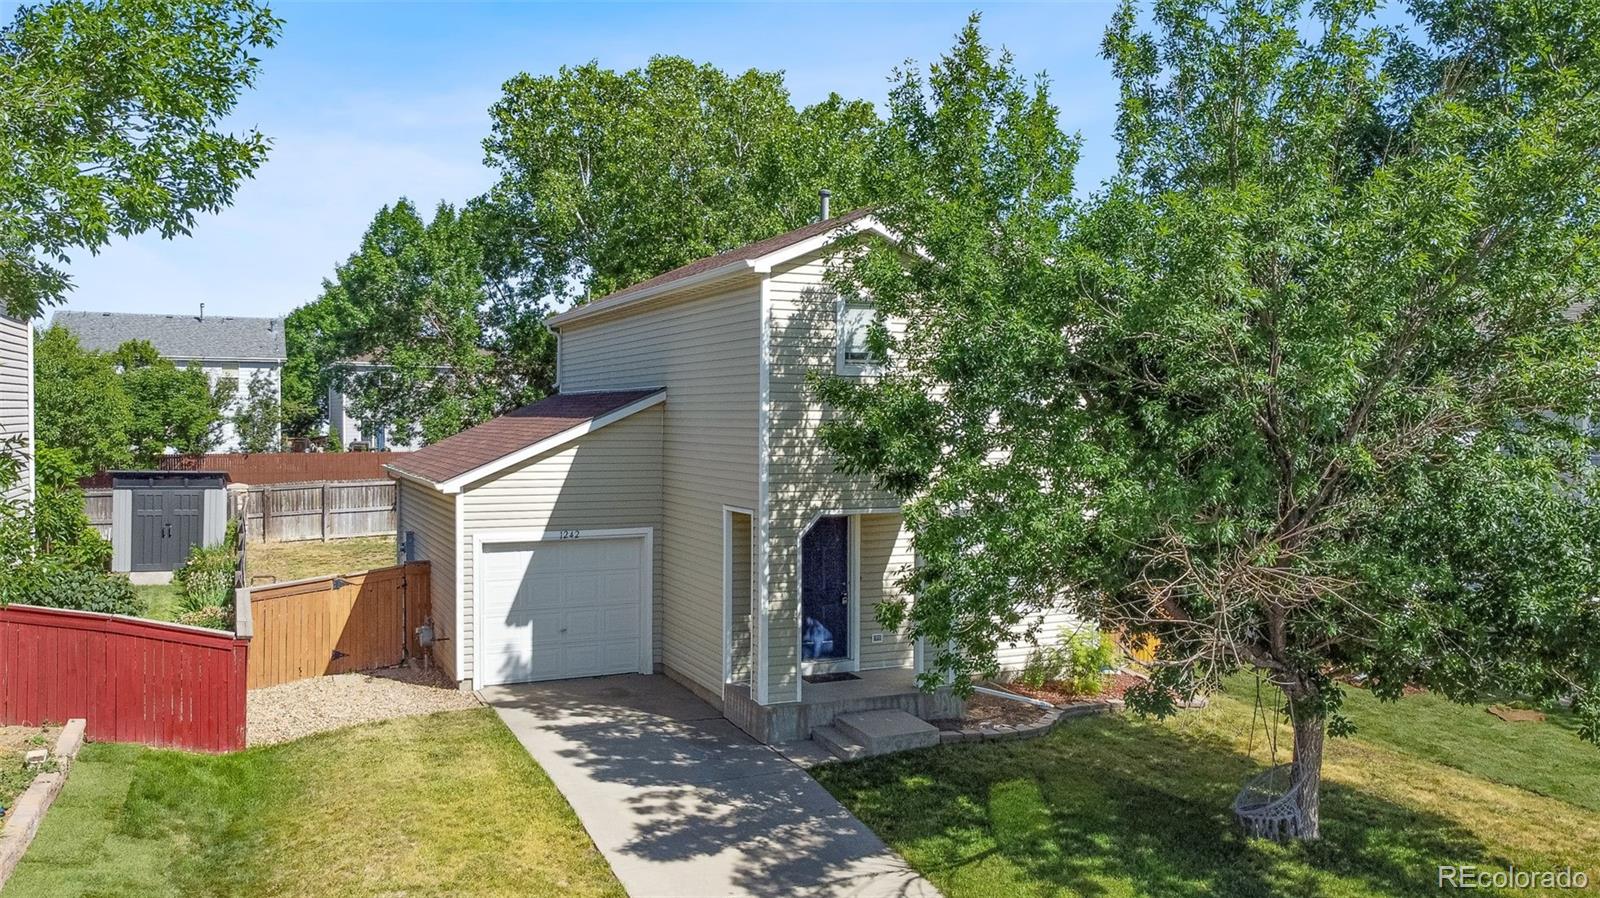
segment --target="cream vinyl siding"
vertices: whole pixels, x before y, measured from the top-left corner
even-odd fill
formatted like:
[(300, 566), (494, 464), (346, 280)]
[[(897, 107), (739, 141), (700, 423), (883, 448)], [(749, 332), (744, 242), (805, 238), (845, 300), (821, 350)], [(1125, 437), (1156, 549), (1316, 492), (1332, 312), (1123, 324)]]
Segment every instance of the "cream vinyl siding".
[[(658, 404), (583, 436), (568, 444), (465, 488), (456, 501), (461, 502), (462, 590), (462, 647), (465, 670), (461, 678), (474, 678), (476, 588), (475, 536), (488, 540), (495, 531), (530, 533), (567, 529), (582, 530), (649, 527), (655, 531), (652, 593), (660, 591), (662, 477), (660, 464), (665, 405)], [(661, 658), (661, 607), (657, 603), (654, 616), (654, 656)]]
[(464, 679), (456, 670), (456, 640), (459, 628), (456, 619), (456, 563), (458, 542), (455, 531), (455, 496), (442, 494), (429, 487), (406, 480), (397, 480), (398, 513), (396, 535), (402, 552), (407, 531), (413, 534), (414, 559), (430, 561), (430, 587), (436, 642), (434, 649), (434, 659), (452, 680)]
[[(997, 654), (1003, 680), (1021, 672), (1033, 650), (1039, 645), (1052, 646), (1063, 643), (1062, 634), (1075, 631), (1093, 632), (1094, 628), (1064, 611), (1052, 610), (1031, 617), (1016, 628), (1014, 643), (1000, 649)], [(1035, 640), (1029, 640), (1025, 633), (1034, 622), (1039, 622)]]
[[(808, 372), (835, 373), (837, 361), (837, 299), (822, 281), (826, 269), (822, 253), (773, 270), (769, 285), (770, 308), (768, 510), (769, 701), (774, 703), (799, 700), (799, 645), (798, 542), (805, 527), (817, 514), (895, 510), (900, 506), (896, 498), (873, 487), (869, 477), (849, 477), (834, 470), (832, 459), (817, 438), (817, 429), (826, 418), (826, 409), (811, 396), (805, 381)], [(872, 647), (863, 632), (862, 654)]]
[(560, 340), (561, 389), (566, 392), (665, 386), (660, 461), (662, 520), (656, 543), (659, 663), (718, 697), (722, 686), (723, 585), (722, 505), (755, 508), (757, 500), (756, 430), (758, 397), (759, 292), (753, 284), (702, 296), (676, 294), (670, 303), (649, 305), (562, 326)]
[[(882, 600), (900, 595), (897, 584), (903, 575), (909, 572), (914, 563), (910, 532), (898, 514), (862, 515), (859, 520), (859, 560), (860, 572), (859, 595), (861, 631), (859, 641), (861, 669), (912, 667), (914, 660), (914, 642), (897, 632), (883, 628), (876, 618), (876, 606)], [(882, 634), (883, 642), (873, 643), (873, 634)]]
[(20, 437), (23, 444), (10, 451), (20, 451), (22, 464), (17, 483), (0, 497), (6, 502), (31, 501), (33, 477), (32, 346), (32, 332), (29, 322), (0, 315), (0, 441)]

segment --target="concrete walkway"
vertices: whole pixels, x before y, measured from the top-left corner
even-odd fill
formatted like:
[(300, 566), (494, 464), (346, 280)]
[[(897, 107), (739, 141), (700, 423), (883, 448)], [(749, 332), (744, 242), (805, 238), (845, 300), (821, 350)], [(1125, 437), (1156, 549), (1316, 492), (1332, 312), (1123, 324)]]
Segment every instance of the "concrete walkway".
[(937, 896), (938, 892), (798, 766), (745, 735), (712, 708), (664, 676), (621, 676), (488, 688), (481, 693), (562, 792), (632, 898), (719, 898), (723, 896)]

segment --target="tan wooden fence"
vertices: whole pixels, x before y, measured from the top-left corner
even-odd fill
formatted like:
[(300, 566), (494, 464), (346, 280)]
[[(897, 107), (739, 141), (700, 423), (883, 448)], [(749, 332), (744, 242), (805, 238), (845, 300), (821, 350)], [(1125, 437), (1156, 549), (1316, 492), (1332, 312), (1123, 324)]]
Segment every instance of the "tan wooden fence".
[[(395, 483), (391, 480), (365, 480), (357, 481), (325, 481), (229, 487), (229, 515), (243, 516), (254, 542), (280, 542), (341, 539), (348, 537), (388, 535), (395, 533)], [(111, 489), (86, 489), (84, 506), (91, 524), (107, 539), (111, 538), (112, 518)]]
[(101, 537), (108, 540), (112, 538), (113, 501), (111, 489), (84, 489), (85, 510), (91, 525), (95, 527)]
[(414, 562), (352, 574), (324, 577), (238, 590), (236, 602), (250, 609), (251, 642), (247, 686), (252, 689), (319, 676), (392, 666), (421, 653), (414, 636), (429, 608), (429, 563)]
[(390, 480), (366, 480), (362, 481), (326, 481), (229, 488), (230, 500), (236, 514), (242, 515), (249, 525), (253, 538), (261, 542), (285, 542), (394, 534), (395, 528), (395, 483)]

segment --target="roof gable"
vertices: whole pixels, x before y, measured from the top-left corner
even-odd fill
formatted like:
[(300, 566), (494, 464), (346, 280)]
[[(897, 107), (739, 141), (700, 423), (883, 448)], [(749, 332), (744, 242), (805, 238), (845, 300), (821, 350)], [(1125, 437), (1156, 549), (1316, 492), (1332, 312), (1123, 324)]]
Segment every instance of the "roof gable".
[(865, 232), (876, 233), (888, 239), (898, 240), (897, 236), (880, 224), (867, 209), (860, 209), (696, 261), (550, 317), (546, 322), (549, 326), (558, 328), (566, 324), (712, 281), (744, 274), (768, 273), (773, 266), (816, 251), (843, 238)]
[(62, 326), (74, 334), (83, 348), (96, 351), (113, 351), (128, 340), (148, 340), (162, 357), (175, 360), (262, 361), (282, 361), (286, 359), (283, 318), (224, 316), (198, 316), (60, 311), (53, 316), (52, 325)]
[(558, 394), (517, 409), (396, 459), (384, 467), (395, 477), (420, 482), (449, 493), (564, 444), (580, 436), (664, 401), (666, 388)]

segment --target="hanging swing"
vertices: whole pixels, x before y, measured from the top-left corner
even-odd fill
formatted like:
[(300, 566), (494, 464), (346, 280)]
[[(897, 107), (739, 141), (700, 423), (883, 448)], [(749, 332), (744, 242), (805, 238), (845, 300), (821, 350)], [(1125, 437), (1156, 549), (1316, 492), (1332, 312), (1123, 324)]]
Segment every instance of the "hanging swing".
[(1280, 719), (1281, 702), (1274, 702), (1270, 715), (1263, 704), (1262, 676), (1257, 670), (1255, 706), (1252, 717), (1247, 753), (1252, 758), (1257, 719), (1263, 725), (1266, 734), (1265, 743), (1269, 752), (1269, 769), (1247, 780), (1231, 805), (1235, 815), (1247, 835), (1281, 841), (1302, 837), (1309, 829), (1309, 821), (1301, 806), (1300, 797), (1303, 792), (1304, 781), (1293, 781), (1293, 763), (1278, 764), (1277, 736)]

